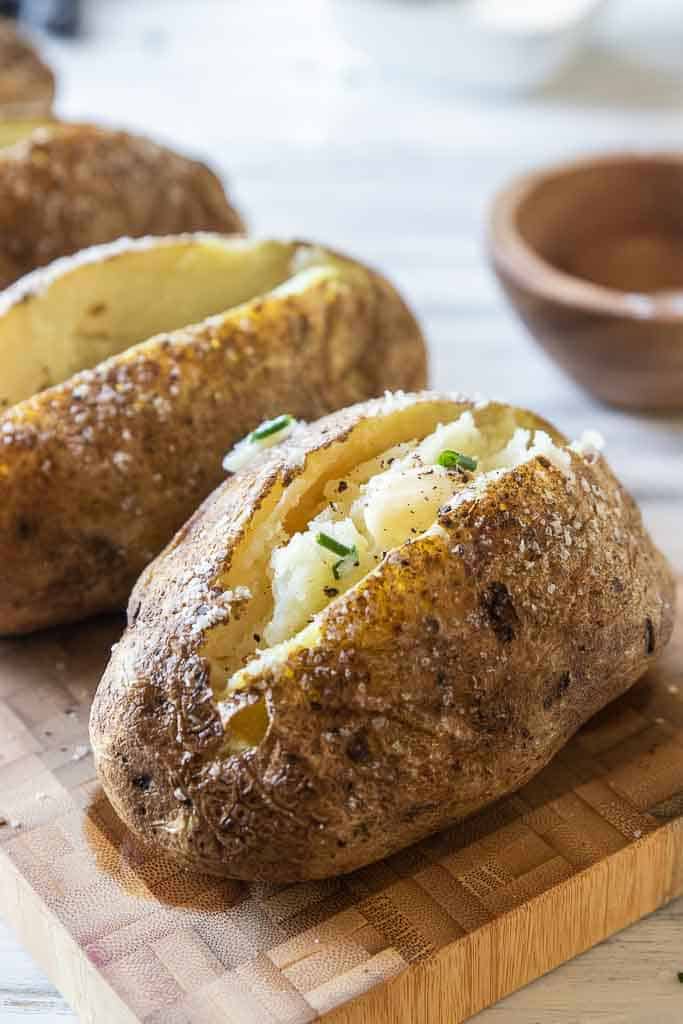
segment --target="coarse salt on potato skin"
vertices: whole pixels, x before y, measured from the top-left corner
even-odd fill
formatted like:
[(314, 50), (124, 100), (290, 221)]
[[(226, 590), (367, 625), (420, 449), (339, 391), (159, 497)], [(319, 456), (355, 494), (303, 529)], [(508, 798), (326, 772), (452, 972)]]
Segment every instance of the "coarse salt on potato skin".
[[(237, 878), (287, 882), (326, 877), (354, 870), (452, 823), (527, 783), (592, 714), (625, 691), (650, 666), (671, 636), (674, 600), (673, 575), (646, 533), (637, 507), (618, 482), (602, 456), (572, 451), (567, 473), (542, 454), (501, 475), (482, 489), (466, 488), (439, 516), (439, 527), (390, 552), (375, 571), (326, 606), (303, 641), (253, 669), (247, 687), (231, 695), (216, 686), (214, 635), (248, 620), (249, 596), (237, 594), (230, 574), (260, 515), (325, 459), (367, 443), (371, 426), (383, 419), (405, 440), (407, 417), (425, 415), (425, 436), (446, 418), (477, 407), (471, 402), (425, 393), (396, 401), (370, 402), (326, 417), (297, 438), (295, 451), (289, 440), (215, 491), (139, 581), (131, 598), (128, 629), (115, 651), (95, 697), (91, 721), (91, 738), (99, 775), (116, 810), (135, 833), (203, 871)], [(254, 745), (231, 754), (221, 713), (232, 699), (267, 707), (266, 729)], [(549, 425), (523, 412), (527, 424), (548, 433), (557, 446), (566, 443)], [(201, 616), (209, 627), (194, 628)]]
[(145, 274), (146, 260), (166, 259), (168, 249), (181, 250), (178, 288), (182, 289), (182, 267), (194, 248), (219, 247), (238, 261), (255, 261), (254, 279), (265, 278), (256, 292), (225, 311), (212, 293), (208, 319), (163, 331), (0, 411), (0, 634), (21, 633), (123, 607), (139, 573), (225, 475), (220, 463), (227, 449), (261, 421), (284, 410), (306, 420), (389, 389), (425, 386), (427, 354), (418, 324), (398, 293), (383, 277), (353, 260), (307, 242), (254, 241), (199, 234), (113, 243), (35, 272), (4, 293), (0, 302), (0, 367), (5, 356), (13, 372), (0, 377), (0, 396), (16, 369), (24, 336), (23, 320), (12, 334), (13, 349), (3, 354), (5, 319), (27, 317), (29, 334), (33, 323), (56, 325), (48, 347), (53, 352), (62, 340), (60, 309), (50, 310), (50, 296), (65, 293), (64, 306), (68, 311), (87, 294), (94, 300), (84, 314), (88, 332), (73, 330), (90, 345), (90, 324), (110, 317), (98, 289), (99, 275), (107, 275), (108, 286), (115, 290), (117, 269), (135, 259), (135, 281), (127, 281), (127, 297), (136, 288), (140, 317), (163, 284), (163, 275)]

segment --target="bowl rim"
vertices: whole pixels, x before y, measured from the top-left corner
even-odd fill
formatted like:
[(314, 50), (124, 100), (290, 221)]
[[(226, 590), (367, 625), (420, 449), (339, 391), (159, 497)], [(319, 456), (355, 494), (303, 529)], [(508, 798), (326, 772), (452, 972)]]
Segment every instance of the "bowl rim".
[(522, 203), (546, 181), (593, 167), (607, 166), (611, 164), (678, 165), (683, 177), (683, 151), (666, 150), (630, 149), (593, 154), (545, 166), (518, 175), (498, 190), (490, 204), (487, 225), (487, 250), (494, 269), (508, 277), (519, 287), (539, 297), (574, 309), (635, 320), (671, 322), (683, 322), (683, 306), (678, 312), (662, 294), (623, 291), (598, 284), (560, 270), (543, 257), (522, 236), (517, 225), (517, 214)]

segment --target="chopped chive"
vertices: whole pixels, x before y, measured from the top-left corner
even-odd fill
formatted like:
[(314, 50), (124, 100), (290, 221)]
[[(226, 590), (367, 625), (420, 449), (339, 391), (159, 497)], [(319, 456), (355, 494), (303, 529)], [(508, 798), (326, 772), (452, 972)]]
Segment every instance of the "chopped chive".
[(345, 576), (350, 568), (359, 564), (359, 560), (358, 551), (355, 545), (349, 546), (343, 544), (327, 534), (323, 533), (319, 533), (316, 537), (317, 543), (333, 553), (341, 556), (339, 560), (333, 564), (332, 569), (334, 579), (338, 581)]
[(679, 983), (683, 984), (683, 971), (679, 971), (677, 975)]
[(323, 533), (318, 533), (316, 539), (317, 543), (335, 554), (342, 556), (342, 558), (346, 557), (356, 552), (355, 546), (350, 547), (339, 542), (327, 534)]
[(359, 565), (358, 554), (356, 547), (354, 545), (350, 550), (348, 555), (342, 558), (333, 565), (332, 569), (334, 578), (338, 581), (344, 577), (352, 567)]
[(264, 422), (249, 435), (249, 440), (253, 442), (264, 439), (280, 431), (292, 423), (293, 417), (288, 414), (284, 414), (272, 419)]
[(440, 453), (437, 460), (438, 464), (446, 468), (451, 468), (460, 467), (466, 470), (473, 471), (477, 468), (478, 461), (476, 458), (468, 456), (454, 450), (446, 449)]

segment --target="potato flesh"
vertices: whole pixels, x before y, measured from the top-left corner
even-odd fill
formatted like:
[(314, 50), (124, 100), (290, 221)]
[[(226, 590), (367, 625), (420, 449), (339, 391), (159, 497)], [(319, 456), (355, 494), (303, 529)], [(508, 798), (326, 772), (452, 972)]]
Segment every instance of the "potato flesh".
[(7, 291), (4, 303), (0, 303), (0, 409), (10, 406), (161, 333), (181, 329), (238, 306), (279, 287), (297, 288), (312, 274), (324, 272), (322, 266), (301, 270), (300, 245), (268, 241), (256, 243), (207, 235), (117, 243), (87, 251), (75, 259), (55, 263), (52, 267), (29, 276)]
[[(352, 587), (380, 563), (385, 554), (429, 530), (436, 522), (439, 509), (471, 480), (496, 471), (508, 469), (554, 445), (545, 432), (517, 428), (501, 447), (497, 435), (487, 436), (478, 429), (469, 410), (453, 422), (442, 425), (425, 439), (388, 450), (379, 459), (358, 468), (348, 481), (333, 481), (326, 487), (326, 505), (309, 523), (306, 531), (297, 533), (272, 553), (270, 569), (274, 602), (273, 617), (262, 632), (267, 644), (273, 646), (292, 637), (336, 596)], [(358, 551), (357, 564), (340, 579), (335, 579), (332, 571), (339, 558), (318, 542), (321, 532)], [(453, 450), (477, 459), (477, 469), (470, 473), (440, 466), (437, 459), (444, 450)]]
[[(366, 575), (371, 566), (367, 539), (358, 531), (350, 518), (334, 522), (317, 517), (306, 532), (295, 534), (287, 544), (276, 549), (273, 553), (270, 566), (274, 603), (273, 617), (264, 630), (264, 639), (269, 646), (282, 642), (300, 630), (313, 615), (322, 610), (337, 593), (347, 589)], [(357, 548), (358, 561), (342, 579), (335, 579), (333, 568), (340, 560), (340, 556), (321, 546), (315, 539), (319, 531), (345, 546)]]

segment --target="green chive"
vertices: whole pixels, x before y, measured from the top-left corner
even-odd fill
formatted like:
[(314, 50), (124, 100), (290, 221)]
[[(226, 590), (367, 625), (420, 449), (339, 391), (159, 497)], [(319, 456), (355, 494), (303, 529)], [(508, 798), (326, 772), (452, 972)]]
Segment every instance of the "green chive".
[(284, 414), (272, 419), (264, 422), (249, 435), (249, 440), (253, 442), (264, 439), (280, 431), (292, 423), (293, 417), (288, 414)]
[(438, 464), (446, 468), (451, 468), (460, 467), (466, 470), (473, 471), (477, 468), (478, 461), (476, 458), (468, 456), (454, 450), (446, 449), (440, 453), (437, 460)]
[(359, 558), (357, 549), (355, 545), (349, 546), (343, 544), (327, 534), (323, 533), (318, 533), (316, 537), (317, 543), (333, 553), (341, 556), (339, 560), (332, 565), (332, 570), (335, 580), (340, 580), (346, 573), (350, 567), (359, 564)]
[(677, 975), (679, 983), (683, 984), (683, 971), (679, 971)]
[(335, 554), (342, 556), (342, 558), (349, 556), (356, 551), (355, 546), (350, 547), (337, 541), (332, 537), (324, 533), (318, 533), (316, 539), (317, 543)]
[(341, 559), (333, 565), (332, 569), (335, 580), (340, 580), (345, 576), (350, 568), (359, 565), (357, 548), (353, 546), (348, 555)]

